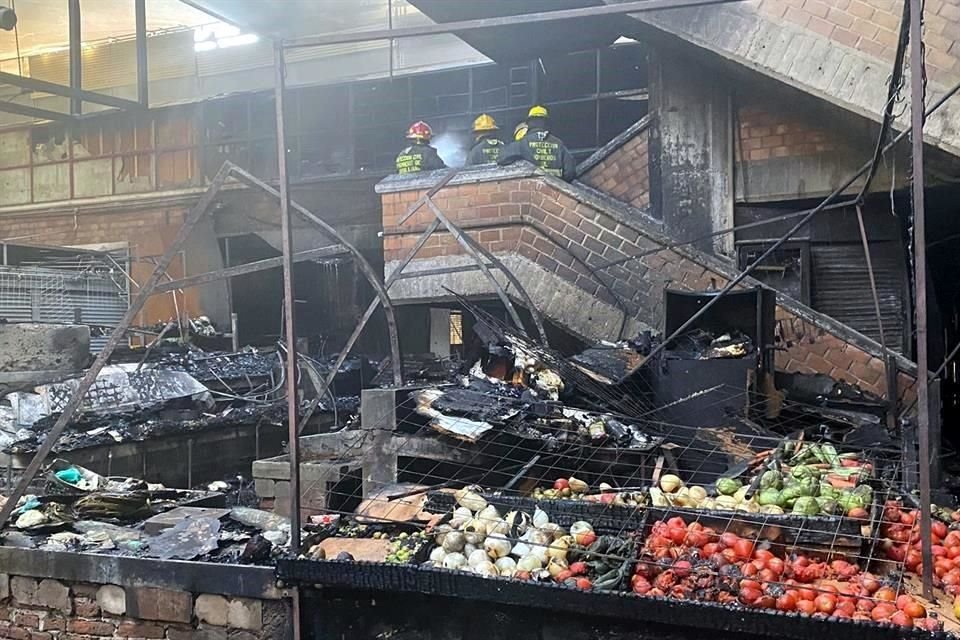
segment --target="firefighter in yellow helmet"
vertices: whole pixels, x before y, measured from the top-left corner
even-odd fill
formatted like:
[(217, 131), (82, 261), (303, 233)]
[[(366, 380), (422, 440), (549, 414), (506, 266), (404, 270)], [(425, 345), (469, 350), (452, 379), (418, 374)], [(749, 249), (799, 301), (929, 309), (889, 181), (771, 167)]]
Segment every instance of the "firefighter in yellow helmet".
[(549, 113), (545, 106), (537, 105), (530, 109), (527, 119), (527, 131), (521, 138), (517, 139), (505, 148), (498, 162), (501, 165), (507, 165), (520, 160), (527, 160), (544, 172), (572, 182), (576, 175), (576, 167), (574, 159), (562, 141), (548, 130)]
[(475, 119), (473, 126), (473, 132), (476, 140), (467, 157), (467, 165), (476, 165), (494, 163), (499, 159), (504, 143), (497, 137), (496, 133), (499, 129), (494, 118), (487, 114), (482, 114)]
[(396, 169), (398, 174), (404, 175), (426, 171), (431, 171), (447, 167), (434, 148), (429, 143), (432, 138), (432, 130), (428, 124), (422, 121), (418, 121), (410, 126), (406, 135), (407, 140), (411, 140), (411, 144), (401, 151), (396, 160)]
[(514, 140), (517, 141), (521, 140), (526, 134), (528, 130), (528, 126), (526, 121), (522, 121), (517, 124), (514, 130)]

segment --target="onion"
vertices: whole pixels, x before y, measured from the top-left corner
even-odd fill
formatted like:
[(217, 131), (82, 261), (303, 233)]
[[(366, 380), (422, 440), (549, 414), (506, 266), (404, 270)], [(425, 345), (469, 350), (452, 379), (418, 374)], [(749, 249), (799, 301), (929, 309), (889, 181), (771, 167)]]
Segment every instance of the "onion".
[(540, 509), (536, 507), (533, 517), (533, 523), (534, 527), (539, 529), (549, 523), (549, 517), (547, 513)]
[(586, 493), (589, 489), (589, 485), (585, 482), (581, 480), (571, 476), (568, 481), (571, 492), (576, 493)]
[(467, 558), (474, 551), (478, 549), (479, 547), (473, 544), (467, 543), (463, 548), (462, 552)]
[(510, 577), (517, 571), (517, 562), (511, 557), (503, 557), (496, 560), (495, 564), (501, 576)]
[(699, 506), (707, 497), (707, 492), (705, 488), (701, 486), (694, 486), (689, 488), (688, 496), (691, 502), (691, 506)]
[(458, 570), (467, 566), (467, 558), (462, 554), (458, 552), (446, 554), (442, 564), (443, 568), (453, 570)]
[(542, 568), (543, 564), (539, 557), (532, 554), (530, 554), (521, 558), (517, 565), (517, 571), (526, 571), (530, 572), (538, 570)]
[(478, 545), (482, 543), (486, 536), (486, 524), (483, 520), (475, 519), (467, 523), (462, 529), (468, 543)]
[(446, 524), (442, 525), (438, 526), (436, 530), (435, 541), (437, 545), (443, 545), (446, 535), (454, 530), (450, 525)]
[(500, 575), (499, 571), (495, 565), (488, 560), (473, 567), (473, 572), (484, 577), (496, 577)]
[(465, 535), (459, 531), (452, 531), (444, 535), (445, 536), (441, 547), (448, 553), (463, 551), (466, 541)]
[(441, 547), (437, 547), (432, 550), (430, 554), (429, 559), (436, 564), (441, 564), (448, 553)]
[(587, 522), (583, 521), (579, 521), (573, 523), (570, 528), (570, 534), (574, 536), (584, 533), (593, 532), (593, 528), (591, 524)]
[(531, 553), (531, 549), (530, 545), (525, 542), (519, 542), (514, 545), (512, 550), (511, 555), (521, 558)]
[(454, 511), (449, 525), (455, 528), (459, 528), (469, 521), (473, 518), (473, 513), (465, 507), (457, 507)]
[(508, 556), (512, 549), (512, 544), (505, 538), (494, 536), (489, 536), (484, 542), (484, 549), (488, 556), (495, 560)]
[(551, 558), (546, 567), (552, 578), (556, 578), (560, 573), (568, 569), (568, 565), (565, 560), (556, 558)]
[(477, 487), (470, 487), (459, 490), (454, 494), (457, 502), (460, 506), (465, 507), (473, 512), (482, 511), (488, 504), (485, 498), (476, 491)]
[(548, 523), (539, 529), (542, 532), (548, 534), (555, 539), (562, 536), (564, 533), (564, 531), (560, 525), (555, 523)]
[(476, 515), (476, 518), (486, 522), (496, 521), (500, 520), (500, 515), (496, 508), (492, 505), (488, 505)]
[(486, 551), (482, 549), (475, 549), (470, 555), (467, 559), (467, 562), (470, 567), (475, 567), (479, 564), (489, 562), (489, 558)]
[(553, 540), (553, 536), (549, 533), (537, 530), (532, 530), (526, 536), (526, 540), (533, 546), (541, 546), (545, 547), (551, 544)]
[(673, 474), (666, 474), (660, 478), (660, 488), (667, 493), (673, 493), (681, 487), (683, 486), (683, 482), (681, 478)]
[(504, 520), (487, 521), (487, 530), (486, 532), (488, 537), (494, 535), (506, 536), (510, 531), (510, 525)]
[(547, 557), (551, 559), (560, 559), (565, 561), (567, 556), (568, 548), (567, 542), (561, 539), (562, 540), (556, 540), (550, 544), (547, 550)]

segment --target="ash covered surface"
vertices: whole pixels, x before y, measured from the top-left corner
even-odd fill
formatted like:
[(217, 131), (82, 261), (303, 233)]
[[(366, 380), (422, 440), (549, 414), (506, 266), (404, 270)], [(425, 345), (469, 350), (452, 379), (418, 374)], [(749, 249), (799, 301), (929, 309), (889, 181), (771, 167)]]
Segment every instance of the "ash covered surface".
[(184, 371), (199, 381), (206, 384), (222, 381), (229, 381), (262, 378), (268, 378), (279, 365), (277, 354), (250, 350), (235, 352), (209, 352), (197, 350), (186, 350), (177, 352), (168, 352), (155, 362), (154, 366), (173, 370)]
[[(279, 426), (285, 424), (286, 404), (282, 401), (266, 405), (238, 403), (210, 413), (191, 404), (173, 401), (158, 408), (140, 409), (104, 414), (79, 414), (59, 438), (53, 452), (65, 452), (88, 447), (115, 444), (119, 442), (140, 442), (156, 438), (259, 423)], [(29, 428), (17, 431), (16, 440), (8, 449), (9, 453), (20, 454), (35, 452), (60, 415), (54, 414), (40, 419)]]

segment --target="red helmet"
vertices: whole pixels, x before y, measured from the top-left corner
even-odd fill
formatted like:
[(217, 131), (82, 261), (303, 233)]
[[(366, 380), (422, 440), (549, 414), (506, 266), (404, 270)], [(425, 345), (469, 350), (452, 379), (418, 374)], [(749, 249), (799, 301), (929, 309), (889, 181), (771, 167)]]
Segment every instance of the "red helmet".
[(407, 132), (406, 139), (428, 142), (432, 139), (432, 129), (425, 121), (417, 121), (410, 126)]

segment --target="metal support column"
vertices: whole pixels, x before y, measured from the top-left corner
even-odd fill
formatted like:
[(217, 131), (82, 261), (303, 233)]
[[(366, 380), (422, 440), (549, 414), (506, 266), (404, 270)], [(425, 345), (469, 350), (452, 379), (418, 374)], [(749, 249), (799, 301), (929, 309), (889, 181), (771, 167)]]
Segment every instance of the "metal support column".
[[(81, 19), (80, 0), (68, 0), (69, 46), (69, 73), (71, 90), (82, 90), (82, 38)], [(83, 102), (79, 97), (73, 96), (70, 102), (70, 114), (75, 115), (81, 114)]]
[(135, 0), (135, 46), (136, 46), (138, 102), (145, 108), (149, 107), (149, 84), (148, 61), (146, 16), (146, 0)]
[[(286, 346), (286, 380), (288, 435), (288, 455), (290, 474), (290, 552), (295, 558), (300, 552), (300, 460), (298, 418), (299, 408), (297, 369), (297, 342), (295, 316), (292, 225), (290, 213), (291, 205), (289, 178), (287, 167), (287, 153), (285, 123), (285, 75), (284, 52), (281, 41), (277, 40), (274, 47), (275, 83), (275, 103), (279, 181), (283, 281), (284, 327)], [(301, 634), (299, 589), (292, 596), (293, 612), (293, 640), (300, 640)]]
[(925, 233), (923, 131), (925, 119), (924, 112), (924, 67), (922, 39), (923, 19), (923, 0), (910, 0), (910, 50), (912, 145), (912, 202), (913, 206), (916, 338), (918, 375), (917, 379), (920, 506), (921, 510), (920, 534), (922, 545), (923, 569), (922, 573), (923, 593), (926, 598), (932, 598), (931, 488), (931, 445), (929, 383), (926, 272), (927, 267)]

